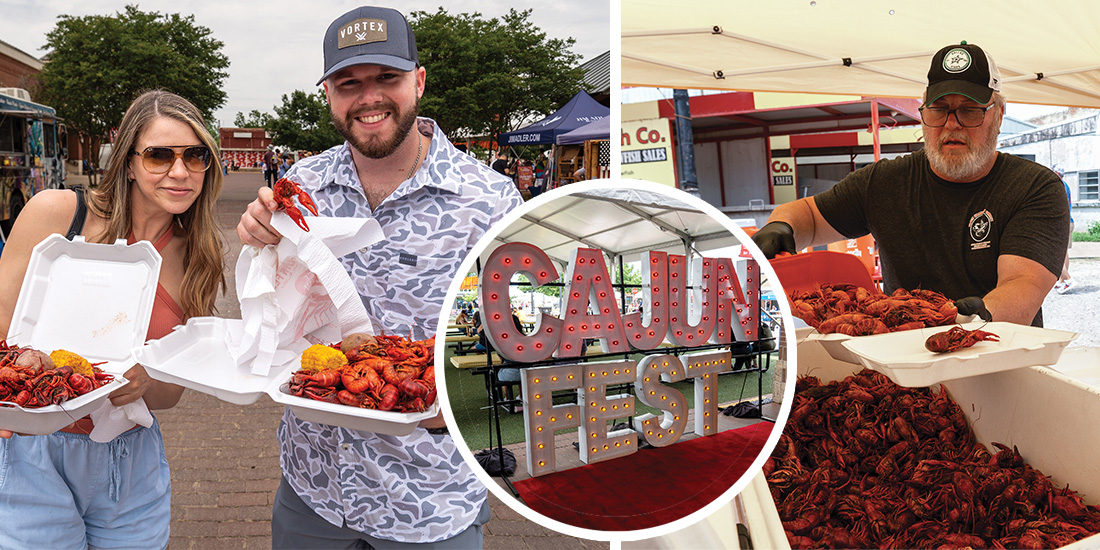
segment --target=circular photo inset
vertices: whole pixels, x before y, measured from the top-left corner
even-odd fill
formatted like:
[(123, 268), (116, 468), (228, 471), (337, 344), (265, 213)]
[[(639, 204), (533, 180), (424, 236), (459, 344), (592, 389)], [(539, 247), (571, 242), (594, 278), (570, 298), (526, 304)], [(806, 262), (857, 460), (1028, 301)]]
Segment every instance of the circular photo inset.
[(480, 477), (498, 497), (524, 515), (570, 535), (601, 540), (636, 539), (683, 527), (718, 508), (747, 484), (774, 447), (789, 407), (795, 377), (785, 367), (794, 331), (789, 308), (772, 272), (744, 231), (710, 205), (681, 191), (647, 181), (591, 181), (550, 192), (520, 207), (487, 233), (460, 269), (461, 276), (452, 285), (440, 326), (447, 326), (447, 336), (438, 339), (440, 396), (452, 434)]

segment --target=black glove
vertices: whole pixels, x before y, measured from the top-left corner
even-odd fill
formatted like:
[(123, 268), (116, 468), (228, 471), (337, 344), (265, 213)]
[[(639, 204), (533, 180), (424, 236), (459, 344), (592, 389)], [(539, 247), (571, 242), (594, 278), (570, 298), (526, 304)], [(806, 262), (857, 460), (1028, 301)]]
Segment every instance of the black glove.
[(781, 252), (796, 253), (794, 233), (793, 228), (787, 223), (780, 221), (774, 221), (768, 223), (753, 234), (752, 238), (755, 243), (761, 250), (767, 259), (771, 259)]
[(959, 315), (973, 315), (977, 314), (981, 319), (988, 322), (992, 320), (992, 315), (986, 308), (981, 297), (973, 296), (954, 301)]

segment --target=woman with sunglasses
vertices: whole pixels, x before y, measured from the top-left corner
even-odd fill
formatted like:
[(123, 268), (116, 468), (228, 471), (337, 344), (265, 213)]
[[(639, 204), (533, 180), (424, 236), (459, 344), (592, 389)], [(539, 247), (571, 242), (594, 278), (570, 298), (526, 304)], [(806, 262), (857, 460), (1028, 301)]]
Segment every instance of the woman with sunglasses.
[[(153, 242), (163, 259), (147, 338), (160, 338), (190, 317), (212, 315), (218, 290), (224, 288), (223, 241), (214, 223), (213, 206), (222, 188), (222, 170), (210, 169), (218, 151), (199, 111), (187, 100), (165, 91), (150, 91), (137, 98), (125, 113), (103, 181), (92, 191), (47, 190), (34, 195), (19, 216), (0, 259), (0, 334), (6, 334), (33, 247), (51, 234), (82, 235), (88, 242), (112, 243), (119, 239)], [(108, 443), (95, 443), (88, 436), (94, 426), (87, 416), (56, 433), (44, 436), (22, 436), (0, 431), (0, 548), (164, 548), (168, 545), (170, 510), (170, 475), (158, 423), (147, 429), (137, 425)], [(151, 410), (170, 408), (180, 400), (183, 387), (152, 380), (139, 364), (123, 374), (130, 382), (110, 395), (111, 403), (121, 406), (142, 399)]]

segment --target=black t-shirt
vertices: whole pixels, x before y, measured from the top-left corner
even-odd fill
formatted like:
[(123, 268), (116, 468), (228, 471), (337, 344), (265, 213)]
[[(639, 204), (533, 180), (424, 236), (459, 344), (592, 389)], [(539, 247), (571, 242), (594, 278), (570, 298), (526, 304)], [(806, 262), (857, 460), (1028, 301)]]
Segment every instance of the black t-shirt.
[[(881, 161), (851, 173), (833, 188), (813, 197), (825, 221), (849, 239), (872, 233), (879, 248), (884, 290), (891, 292), (897, 288), (937, 290), (952, 299), (985, 295), (997, 286), (997, 258), (1004, 253), (1035, 260), (1057, 276), (1061, 272), (1069, 228), (1069, 208), (1061, 182), (1050, 169), (1015, 156), (1000, 153), (991, 173), (976, 182), (961, 184), (948, 182), (934, 175), (923, 150), (894, 159)], [(1042, 315), (1040, 309), (1032, 325), (1042, 326)]]
[(507, 175), (506, 171), (508, 167), (508, 161), (504, 159), (497, 159), (492, 163), (491, 168), (499, 173), (503, 175)]

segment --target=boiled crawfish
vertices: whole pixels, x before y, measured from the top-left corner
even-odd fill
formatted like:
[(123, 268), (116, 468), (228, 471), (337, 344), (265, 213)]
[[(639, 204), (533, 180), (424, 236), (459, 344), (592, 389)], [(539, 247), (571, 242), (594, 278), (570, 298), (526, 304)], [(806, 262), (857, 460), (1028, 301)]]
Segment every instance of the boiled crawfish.
[(824, 284), (810, 290), (794, 291), (790, 293), (792, 312), (822, 334), (837, 333), (860, 336), (950, 324), (956, 322), (957, 310), (953, 302), (941, 293), (920, 289), (912, 290), (898, 289), (888, 295), (875, 289), (869, 289), (849, 284)]
[(1100, 532), (1100, 508), (1087, 504), (1068, 487), (1058, 488), (1043, 473), (1027, 464), (1017, 448), (993, 442), (996, 453), (977, 442), (962, 410), (940, 386), (938, 393), (928, 388), (901, 388), (876, 371), (864, 370), (841, 381), (825, 384), (813, 377), (799, 377), (790, 416), (775, 448), (762, 469), (790, 544), (795, 548), (1056, 548)]
[(20, 356), (28, 352), (38, 352), (28, 347), (9, 346), (5, 341), (0, 340), (0, 401), (12, 403), (23, 408), (36, 408), (58, 404), (100, 388), (113, 380), (113, 376), (105, 373), (93, 365), (93, 370), (90, 376), (73, 372), (72, 368), (67, 366), (52, 368), (24, 365), (17, 363)]
[(295, 222), (297, 225), (305, 231), (309, 231), (309, 228), (300, 209), (295, 206), (293, 199), (296, 197), (300, 203), (314, 215), (318, 215), (318, 211), (315, 204), (307, 193), (301, 189), (298, 183), (285, 178), (280, 178), (273, 186), (274, 197), (280, 208), (284, 210)]
[(436, 392), (433, 358), (434, 350), (434, 337), (426, 340), (413, 341), (397, 336), (383, 334), (367, 339), (353, 339), (362, 344), (351, 346), (334, 346), (342, 349), (349, 362), (345, 366), (312, 374), (301, 371), (294, 373), (288, 386), (289, 393), (297, 396), (352, 406), (386, 411), (411, 412), (423, 412), (435, 402)]
[(979, 330), (967, 330), (959, 326), (954, 326), (950, 330), (934, 334), (925, 341), (925, 348), (934, 353), (943, 353), (955, 351), (972, 346), (981, 341), (999, 341), (999, 336), (990, 332)]

